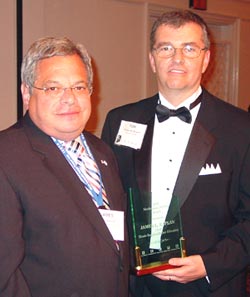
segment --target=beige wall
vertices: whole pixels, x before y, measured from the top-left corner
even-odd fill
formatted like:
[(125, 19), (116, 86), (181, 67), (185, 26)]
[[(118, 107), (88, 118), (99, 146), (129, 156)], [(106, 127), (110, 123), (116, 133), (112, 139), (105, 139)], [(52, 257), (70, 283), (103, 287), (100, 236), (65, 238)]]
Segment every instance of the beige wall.
[[(67, 36), (78, 42), (85, 44), (92, 56), (95, 74), (95, 90), (92, 98), (93, 102), (93, 114), (87, 128), (99, 136), (107, 111), (116, 106), (137, 100), (151, 94), (146, 94), (147, 42), (147, 8), (149, 1), (137, 0), (129, 0), (125, 1), (111, 0), (23, 0), (24, 17), (24, 28), (23, 39), (25, 52), (30, 44), (37, 38), (48, 35), (59, 36)], [(0, 75), (2, 95), (1, 99), (0, 129), (4, 128), (16, 120), (15, 62), (15, 17), (13, 13), (15, 0), (0, 0), (0, 4), (4, 5), (5, 9), (0, 9), (1, 21), (7, 23), (10, 31), (6, 39), (9, 46), (2, 48)], [(207, 12), (240, 18), (240, 45), (238, 106), (246, 110), (250, 102), (248, 87), (249, 83), (250, 63), (250, 2), (235, 0), (208, 0), (208, 7)], [(151, 0), (150, 3), (169, 7), (188, 8), (189, 0)], [(2, 36), (6, 35), (5, 26), (1, 26)]]
[(0, 0), (0, 34), (1, 38), (0, 57), (0, 89), (1, 93), (0, 102), (0, 129), (4, 128), (15, 122), (17, 116), (16, 93), (16, 40), (15, 29), (16, 31), (15, 22), (15, 0)]

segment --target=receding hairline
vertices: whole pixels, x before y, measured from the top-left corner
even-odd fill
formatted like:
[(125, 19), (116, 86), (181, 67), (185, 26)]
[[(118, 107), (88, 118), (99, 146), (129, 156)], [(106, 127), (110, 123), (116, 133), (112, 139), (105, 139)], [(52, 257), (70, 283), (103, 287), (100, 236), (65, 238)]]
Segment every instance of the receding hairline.
[(196, 24), (201, 28), (202, 32), (202, 38), (204, 42), (206, 47), (208, 48), (210, 47), (210, 43), (209, 32), (207, 24), (203, 18), (197, 14), (191, 11), (187, 10), (174, 10), (172, 11), (166, 12), (164, 13), (156, 19), (152, 26), (150, 34), (150, 48), (152, 51), (155, 41), (155, 36), (158, 29), (158, 28), (162, 26), (162, 25), (178, 29), (188, 24)]

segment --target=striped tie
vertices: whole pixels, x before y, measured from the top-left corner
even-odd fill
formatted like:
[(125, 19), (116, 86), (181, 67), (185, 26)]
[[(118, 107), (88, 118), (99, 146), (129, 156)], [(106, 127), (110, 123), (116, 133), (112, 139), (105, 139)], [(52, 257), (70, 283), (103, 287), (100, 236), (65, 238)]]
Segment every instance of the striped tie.
[[(104, 186), (101, 180), (101, 177), (99, 169), (95, 161), (92, 156), (91, 157), (80, 142), (76, 140), (73, 140), (70, 142), (65, 143), (65, 147), (68, 151), (70, 153), (74, 153), (74, 160), (76, 160), (76, 166), (80, 169), (87, 181), (87, 185), (86, 183), (85, 186), (90, 195), (94, 198), (95, 203), (99, 207), (103, 207), (107, 209), (111, 209), (109, 204)], [(95, 191), (96, 195), (100, 195), (100, 190), (102, 191), (102, 195), (103, 205), (99, 205), (94, 196), (91, 190), (91, 189)]]

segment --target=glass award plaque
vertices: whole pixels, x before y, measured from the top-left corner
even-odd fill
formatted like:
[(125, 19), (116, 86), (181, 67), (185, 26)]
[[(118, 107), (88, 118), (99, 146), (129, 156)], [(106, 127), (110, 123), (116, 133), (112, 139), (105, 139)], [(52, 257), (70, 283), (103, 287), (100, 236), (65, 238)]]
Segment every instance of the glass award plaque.
[(159, 202), (152, 201), (151, 193), (142, 192), (137, 189), (133, 189), (129, 188), (129, 203), (132, 231), (131, 229), (134, 257), (134, 265), (133, 269), (136, 275), (143, 275), (174, 267), (167, 263), (169, 259), (173, 257), (186, 257), (185, 241), (183, 234), (180, 211), (179, 202), (177, 197), (173, 196), (170, 202), (166, 205), (161, 203), (165, 199), (160, 199), (160, 204)]

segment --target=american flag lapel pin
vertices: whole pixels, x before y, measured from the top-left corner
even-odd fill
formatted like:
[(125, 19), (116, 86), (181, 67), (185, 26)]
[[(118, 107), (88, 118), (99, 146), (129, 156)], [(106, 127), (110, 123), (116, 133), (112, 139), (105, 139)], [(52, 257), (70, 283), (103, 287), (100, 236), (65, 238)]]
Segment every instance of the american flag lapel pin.
[(106, 166), (108, 166), (108, 162), (107, 164), (106, 160), (101, 160), (101, 163)]

